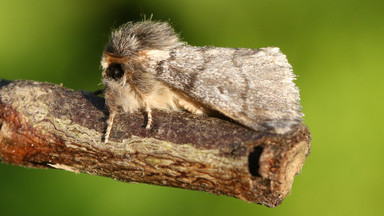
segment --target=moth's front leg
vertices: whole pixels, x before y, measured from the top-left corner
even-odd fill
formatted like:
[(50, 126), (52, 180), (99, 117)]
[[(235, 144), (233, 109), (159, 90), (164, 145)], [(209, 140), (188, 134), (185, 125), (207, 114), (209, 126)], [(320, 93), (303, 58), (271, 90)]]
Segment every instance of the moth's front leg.
[(147, 117), (147, 121), (146, 128), (147, 130), (151, 129), (153, 122), (152, 115), (152, 111), (148, 103), (145, 103), (145, 110)]
[(112, 108), (109, 112), (109, 116), (106, 122), (107, 123), (107, 127), (104, 138), (104, 143), (107, 143), (109, 139), (110, 134), (113, 124), (114, 119), (116, 114), (116, 111), (113, 109)]

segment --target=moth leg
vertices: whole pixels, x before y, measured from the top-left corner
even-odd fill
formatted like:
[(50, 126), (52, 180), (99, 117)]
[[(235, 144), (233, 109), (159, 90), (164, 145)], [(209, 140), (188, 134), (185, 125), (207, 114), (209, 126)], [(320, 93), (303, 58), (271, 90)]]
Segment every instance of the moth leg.
[(106, 132), (104, 138), (104, 143), (107, 143), (109, 138), (113, 123), (114, 118), (116, 114), (116, 111), (111, 111), (109, 115), (107, 122), (106, 120), (107, 124), (107, 127)]
[(151, 129), (153, 122), (152, 115), (152, 111), (149, 105), (146, 102), (145, 107), (145, 111), (147, 115), (147, 123), (146, 128), (147, 130)]
[(189, 112), (195, 114), (200, 115), (204, 114), (204, 110), (201, 108), (196, 107), (194, 104), (189, 102), (185, 100), (179, 100), (178, 103), (181, 108), (184, 109)]

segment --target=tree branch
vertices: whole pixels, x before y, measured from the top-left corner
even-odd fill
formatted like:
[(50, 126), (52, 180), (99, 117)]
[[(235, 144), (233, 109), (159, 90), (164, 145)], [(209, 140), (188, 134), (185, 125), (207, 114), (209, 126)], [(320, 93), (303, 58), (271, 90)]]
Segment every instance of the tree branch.
[(75, 91), (53, 84), (28, 81), (16, 81), (12, 82), (0, 80), (0, 160), (6, 163), (23, 166), (42, 168), (54, 168), (103, 176), (126, 182), (140, 182), (202, 191), (239, 198), (249, 202), (259, 203), (271, 207), (278, 206), (290, 191), (295, 175), (299, 173), (310, 150), (310, 134), (305, 125), (300, 125), (293, 133), (280, 136), (250, 130), (221, 119), (193, 115), (185, 112), (170, 112), (154, 111), (154, 126), (149, 132), (144, 127), (144, 118), (142, 113), (122, 114), (116, 116), (109, 143), (103, 144), (102, 137), (106, 127), (105, 122), (107, 115), (103, 98), (94, 96), (90, 93)]

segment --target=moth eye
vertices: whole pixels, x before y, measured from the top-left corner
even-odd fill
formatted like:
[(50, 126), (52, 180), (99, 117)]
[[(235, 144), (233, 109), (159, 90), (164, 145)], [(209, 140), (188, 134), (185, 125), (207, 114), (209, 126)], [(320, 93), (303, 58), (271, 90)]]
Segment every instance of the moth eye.
[(112, 79), (117, 80), (121, 78), (124, 74), (124, 72), (120, 64), (110, 64), (108, 68), (106, 69), (106, 73), (107, 77), (112, 78)]

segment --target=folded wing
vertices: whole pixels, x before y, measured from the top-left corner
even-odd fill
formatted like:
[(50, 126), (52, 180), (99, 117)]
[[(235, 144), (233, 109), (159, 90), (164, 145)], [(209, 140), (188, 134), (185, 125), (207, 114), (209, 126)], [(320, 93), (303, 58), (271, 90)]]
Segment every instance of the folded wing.
[(295, 77), (285, 55), (277, 48), (246, 49), (240, 48), (225, 48), (183, 46), (171, 50), (170, 58), (165, 61), (159, 62), (156, 76), (159, 80), (191, 97), (210, 108), (218, 111), (230, 118), (242, 124), (255, 130), (266, 130), (277, 133), (285, 133), (301, 122), (303, 115), (301, 111), (299, 92), (293, 81)]

